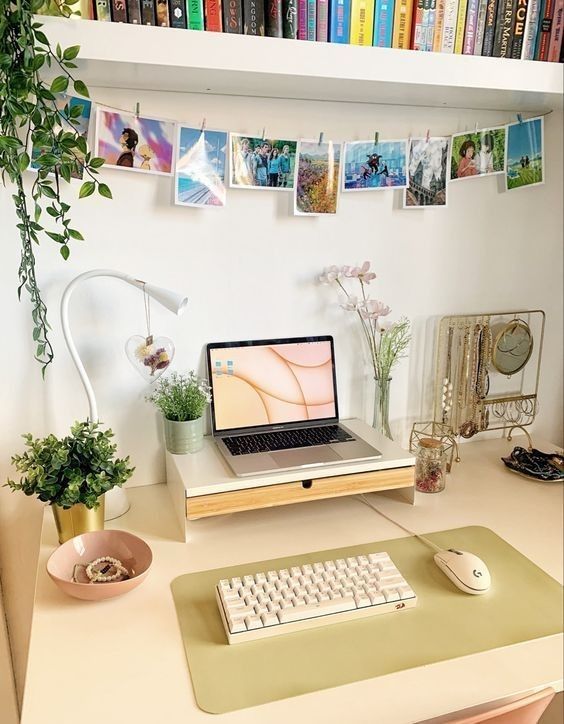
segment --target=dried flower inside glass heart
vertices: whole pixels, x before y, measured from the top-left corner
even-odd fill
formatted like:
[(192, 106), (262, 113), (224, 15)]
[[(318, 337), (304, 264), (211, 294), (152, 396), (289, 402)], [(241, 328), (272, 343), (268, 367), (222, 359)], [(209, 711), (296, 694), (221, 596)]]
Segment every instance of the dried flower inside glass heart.
[(126, 354), (130, 362), (146, 381), (153, 382), (158, 379), (171, 363), (174, 357), (175, 349), (172, 340), (166, 337), (159, 337), (135, 335), (127, 340), (125, 347)]

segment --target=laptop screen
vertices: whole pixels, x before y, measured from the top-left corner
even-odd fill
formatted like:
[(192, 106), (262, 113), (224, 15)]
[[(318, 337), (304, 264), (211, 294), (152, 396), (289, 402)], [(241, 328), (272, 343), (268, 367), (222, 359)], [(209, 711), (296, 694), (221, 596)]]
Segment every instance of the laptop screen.
[(284, 427), (288, 425), (318, 421), (336, 420), (338, 414), (333, 347), (333, 339), (329, 336), (212, 344), (207, 345), (208, 371), (212, 392), (212, 419), (214, 431), (234, 431), (251, 428)]

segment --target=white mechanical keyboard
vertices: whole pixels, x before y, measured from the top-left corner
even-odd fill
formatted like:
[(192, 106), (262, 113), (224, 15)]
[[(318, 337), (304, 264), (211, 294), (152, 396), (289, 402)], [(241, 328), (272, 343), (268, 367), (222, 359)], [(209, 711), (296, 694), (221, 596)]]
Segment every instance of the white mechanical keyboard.
[(287, 633), (414, 607), (418, 601), (416, 595), (386, 552), (379, 552), (360, 556), (317, 563), (222, 580), (216, 585), (216, 597), (229, 644), (233, 644)]

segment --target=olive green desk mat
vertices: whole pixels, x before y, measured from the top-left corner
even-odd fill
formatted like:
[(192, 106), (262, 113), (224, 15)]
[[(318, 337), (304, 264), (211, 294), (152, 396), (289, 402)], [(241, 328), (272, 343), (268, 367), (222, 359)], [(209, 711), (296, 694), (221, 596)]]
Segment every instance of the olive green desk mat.
[[(486, 561), (492, 575), (492, 587), (486, 595), (474, 596), (460, 592), (435, 565), (432, 551), (414, 537), (371, 543), (183, 575), (174, 580), (171, 585), (197, 703), (205, 712), (222, 713), (345, 684), (559, 633), (562, 629), (562, 586), (488, 528), (467, 527), (428, 535), (437, 545), (471, 551)], [(417, 606), (411, 609), (235, 645), (228, 645), (215, 598), (214, 585), (221, 579), (367, 553), (386, 550), (418, 596)]]

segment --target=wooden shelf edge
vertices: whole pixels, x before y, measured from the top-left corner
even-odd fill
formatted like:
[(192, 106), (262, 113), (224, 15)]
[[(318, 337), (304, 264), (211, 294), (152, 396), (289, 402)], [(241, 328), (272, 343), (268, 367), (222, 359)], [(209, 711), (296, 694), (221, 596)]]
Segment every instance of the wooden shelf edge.
[(186, 499), (186, 518), (192, 520), (244, 511), (253, 510), (371, 492), (404, 488), (414, 488), (414, 467), (405, 467), (387, 470), (316, 479), (305, 482), (311, 487), (305, 487), (302, 481), (286, 483), (236, 491), (191, 497)]
[(81, 45), (77, 73), (88, 85), (119, 88), (366, 103), (540, 112), (562, 107), (562, 64), (409, 51), (394, 49), (300, 41), (155, 27), (39, 16), (52, 43)]

